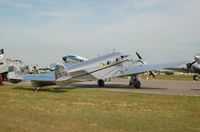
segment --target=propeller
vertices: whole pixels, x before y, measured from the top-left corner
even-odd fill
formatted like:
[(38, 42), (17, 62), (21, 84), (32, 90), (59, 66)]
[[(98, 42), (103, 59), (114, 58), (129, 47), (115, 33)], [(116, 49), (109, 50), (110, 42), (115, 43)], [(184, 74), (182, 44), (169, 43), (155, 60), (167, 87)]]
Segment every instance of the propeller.
[(136, 54), (140, 60), (141, 58), (142, 60), (142, 58), (137, 51)]
[[(136, 54), (139, 59), (137, 62), (142, 62), (140, 63), (145, 64), (145, 62), (144, 62), (142, 57), (141, 56), (137, 51)], [(155, 74), (151, 71), (149, 71), (149, 76), (153, 76), (151, 77), (155, 78)]]
[(63, 61), (66, 61), (67, 59), (67, 57), (65, 55), (63, 58)]
[(195, 61), (191, 63), (187, 63), (186, 65), (189, 70), (195, 62), (196, 64), (196, 59)]
[(153, 76), (151, 77), (156, 78), (155, 74), (151, 71), (149, 71), (149, 76)]
[(142, 62), (140, 63), (145, 64), (143, 61), (143, 59), (137, 51), (136, 54), (139, 59), (139, 60), (136, 61), (138, 62)]

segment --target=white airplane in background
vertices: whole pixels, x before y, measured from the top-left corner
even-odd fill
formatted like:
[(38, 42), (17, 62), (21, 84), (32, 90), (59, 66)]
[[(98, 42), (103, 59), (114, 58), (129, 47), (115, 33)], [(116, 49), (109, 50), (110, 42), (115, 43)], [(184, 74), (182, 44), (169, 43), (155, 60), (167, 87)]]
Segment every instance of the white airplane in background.
[[(67, 55), (62, 58), (66, 67), (79, 63), (83, 62), (87, 60), (89, 60), (85, 58), (74, 54), (69, 54)], [(40, 67), (37, 65), (33, 66), (33, 71), (36, 71), (37, 73), (37, 74), (42, 72), (44, 73), (50, 71), (54, 71), (55, 69), (56, 63), (53, 63), (45, 67)]]
[(28, 65), (26, 65), (20, 60), (13, 60), (8, 58), (4, 58), (4, 49), (1, 49), (0, 52), (0, 77), (1, 75), (0, 80), (0, 84), (4, 82), (2, 81), (8, 80), (7, 77), (8, 72), (8, 68), (10, 64), (15, 65), (15, 67), (19, 67), (22, 72), (24, 72), (28, 67)]
[(22, 74), (22, 73), (19, 68), (17, 68), (14, 66), (10, 66), (8, 76), (11, 83), (14, 79), (17, 83), (18, 82), (22, 80), (28, 80), (32, 82), (33, 86), (39, 89), (40, 87), (54, 85), (58, 85), (63, 86), (71, 83), (83, 81), (92, 81), (96, 80), (98, 85), (101, 87), (105, 86), (104, 85), (104, 80), (108, 78), (120, 77), (129, 76), (131, 77), (129, 84), (129, 85), (135, 87), (135, 88), (139, 88), (141, 87), (141, 83), (138, 78), (138, 74), (158, 69), (173, 67), (186, 63), (184, 62), (167, 63), (159, 64), (146, 64), (144, 60), (142, 58), (138, 53), (136, 53), (139, 59), (137, 60), (129, 59), (128, 55), (124, 55), (118, 52), (114, 52), (112, 53), (93, 58), (83, 62), (72, 65), (67, 67), (63, 64), (56, 64), (55, 69), (55, 71), (45, 74), (34, 74), (30, 75), (30, 74), (26, 75)]
[(87, 60), (89, 60), (85, 58), (74, 54), (68, 54), (68, 55), (63, 57), (63, 61), (66, 63), (75, 64), (86, 61)]

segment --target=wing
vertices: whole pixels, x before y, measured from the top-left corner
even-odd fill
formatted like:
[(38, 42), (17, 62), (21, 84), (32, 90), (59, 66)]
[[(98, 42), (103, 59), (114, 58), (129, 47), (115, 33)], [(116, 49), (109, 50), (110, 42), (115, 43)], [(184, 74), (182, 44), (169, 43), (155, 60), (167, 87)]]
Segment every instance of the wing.
[(176, 62), (172, 63), (168, 63), (158, 64), (153, 64), (137, 65), (138, 66), (132, 65), (123, 69), (119, 71), (118, 75), (115, 77), (129, 76), (142, 73), (146, 72), (160, 69), (173, 67), (178, 66), (186, 63), (184, 62)]
[(166, 70), (173, 70), (174, 71), (188, 73), (186, 72), (191, 72), (193, 71), (187, 68), (182, 67), (184, 68), (179, 67), (181, 68), (177, 67), (174, 67), (176, 68), (166, 68)]

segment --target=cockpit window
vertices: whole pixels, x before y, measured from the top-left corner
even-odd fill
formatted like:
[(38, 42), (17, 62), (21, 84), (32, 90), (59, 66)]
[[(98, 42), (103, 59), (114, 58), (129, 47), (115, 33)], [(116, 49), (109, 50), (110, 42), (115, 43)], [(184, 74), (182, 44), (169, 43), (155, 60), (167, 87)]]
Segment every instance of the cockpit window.
[(68, 55), (69, 56), (67, 57), (74, 58), (76, 57), (72, 55)]

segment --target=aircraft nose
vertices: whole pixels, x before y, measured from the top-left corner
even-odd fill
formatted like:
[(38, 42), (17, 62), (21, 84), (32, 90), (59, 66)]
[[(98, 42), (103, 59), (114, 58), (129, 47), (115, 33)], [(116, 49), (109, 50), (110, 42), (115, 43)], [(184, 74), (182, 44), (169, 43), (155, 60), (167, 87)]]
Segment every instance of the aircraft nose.
[(67, 57), (65, 55), (63, 58), (63, 61), (66, 61), (67, 59)]
[(200, 63), (200, 54), (199, 54), (194, 57), (194, 58), (199, 65)]

